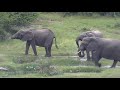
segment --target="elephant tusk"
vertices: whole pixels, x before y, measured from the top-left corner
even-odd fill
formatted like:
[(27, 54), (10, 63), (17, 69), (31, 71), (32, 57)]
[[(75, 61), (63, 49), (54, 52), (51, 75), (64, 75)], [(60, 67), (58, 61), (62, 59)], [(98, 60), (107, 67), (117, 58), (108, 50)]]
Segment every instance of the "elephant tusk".
[(78, 52), (76, 53), (79, 53), (81, 52), (81, 50)]

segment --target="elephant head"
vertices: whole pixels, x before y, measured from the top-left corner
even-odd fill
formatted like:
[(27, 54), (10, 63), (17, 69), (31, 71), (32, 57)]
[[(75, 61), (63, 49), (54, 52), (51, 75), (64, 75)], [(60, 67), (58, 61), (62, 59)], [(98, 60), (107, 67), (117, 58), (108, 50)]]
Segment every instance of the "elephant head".
[(82, 41), (84, 39), (82, 38), (89, 37), (95, 37), (95, 35), (92, 31), (88, 31), (81, 34), (81, 35), (76, 38), (76, 43), (79, 49), (79, 41)]
[(25, 30), (27, 31), (20, 30), (22, 31), (19, 31), (10, 38), (13, 39), (19, 39), (23, 41), (25, 41), (32, 40), (34, 36), (34, 35), (31, 30)]
[(82, 41), (80, 46), (78, 50), (78, 54), (80, 58), (82, 53), (83, 56), (81, 57), (84, 57), (84, 54), (83, 54), (85, 50), (89, 52), (90, 51), (96, 51), (97, 47), (98, 49), (98, 44), (97, 40), (100, 38), (97, 37), (85, 37)]
[(84, 41), (82, 41), (80, 47), (78, 49), (78, 56), (80, 57), (84, 57), (85, 56), (84, 51), (85, 51), (87, 47), (87, 43)]

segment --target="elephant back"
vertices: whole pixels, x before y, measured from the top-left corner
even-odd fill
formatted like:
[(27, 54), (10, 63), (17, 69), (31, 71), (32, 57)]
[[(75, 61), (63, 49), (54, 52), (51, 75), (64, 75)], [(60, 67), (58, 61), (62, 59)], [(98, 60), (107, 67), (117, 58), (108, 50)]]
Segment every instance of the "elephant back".
[(37, 38), (41, 38), (41, 39), (45, 38), (50, 37), (54, 38), (54, 34), (51, 30), (47, 29), (39, 29), (41, 30), (36, 30), (32, 33), (34, 33), (34, 37)]
[(97, 37), (103, 38), (103, 36), (102, 32), (101, 32), (97, 30), (93, 31), (90, 32), (92, 33), (96, 36), (94, 37)]

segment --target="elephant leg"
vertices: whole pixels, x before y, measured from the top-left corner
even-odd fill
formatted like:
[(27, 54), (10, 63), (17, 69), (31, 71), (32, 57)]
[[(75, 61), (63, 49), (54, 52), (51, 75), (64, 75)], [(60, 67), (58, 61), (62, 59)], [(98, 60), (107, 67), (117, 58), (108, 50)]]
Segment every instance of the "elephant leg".
[(99, 58), (99, 53), (95, 52), (97, 51), (92, 51), (92, 62), (93, 60), (95, 62), (95, 66), (101, 67), (101, 63), (100, 65), (99, 61), (101, 58), (100, 56)]
[(90, 61), (90, 52), (86, 50), (87, 57), (87, 61)]
[(30, 42), (28, 40), (26, 43), (26, 48), (25, 55), (28, 55), (29, 48), (30, 46)]
[(48, 49), (49, 52), (49, 56), (51, 56), (51, 46), (49, 46)]
[(33, 40), (31, 43), (31, 45), (35, 56), (37, 56), (37, 53), (35, 43)]
[(47, 49), (49, 48), (45, 47), (45, 51), (46, 51), (45, 57), (47, 57), (48, 50)]
[(49, 51), (49, 47), (45, 47), (46, 52), (45, 57), (51, 57), (51, 55)]
[(101, 64), (99, 63), (97, 62), (99, 61), (95, 61), (95, 66), (101, 67)]
[(49, 37), (46, 41), (45, 43), (45, 47), (46, 53), (45, 57), (51, 57), (51, 49), (53, 41), (53, 38)]
[(76, 40), (76, 44), (79, 49), (79, 37), (77, 37)]
[(111, 68), (115, 68), (116, 65), (118, 61), (116, 60), (114, 60), (112, 65)]

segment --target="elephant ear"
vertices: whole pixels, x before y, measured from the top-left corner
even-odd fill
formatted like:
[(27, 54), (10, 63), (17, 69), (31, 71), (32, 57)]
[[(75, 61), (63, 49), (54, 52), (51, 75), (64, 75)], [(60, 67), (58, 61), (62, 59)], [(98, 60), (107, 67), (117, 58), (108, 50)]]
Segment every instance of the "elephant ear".
[(34, 36), (32, 32), (30, 31), (26, 31), (23, 36), (22, 39), (24, 41), (32, 40)]
[(84, 39), (83, 37), (82, 43), (87, 44), (88, 44), (94, 41), (95, 42), (96, 41), (96, 37), (85, 37)]
[(97, 38), (92, 38), (91, 36), (90, 40), (91, 39), (87, 47), (87, 48), (91, 50), (95, 50), (98, 49), (98, 43), (96, 39)]

